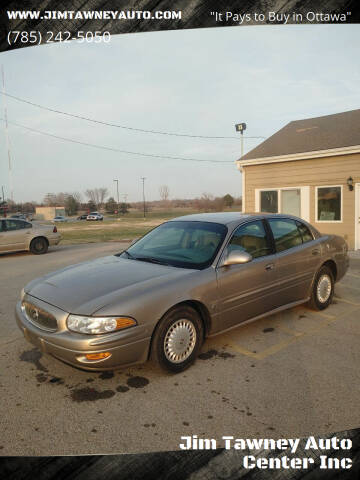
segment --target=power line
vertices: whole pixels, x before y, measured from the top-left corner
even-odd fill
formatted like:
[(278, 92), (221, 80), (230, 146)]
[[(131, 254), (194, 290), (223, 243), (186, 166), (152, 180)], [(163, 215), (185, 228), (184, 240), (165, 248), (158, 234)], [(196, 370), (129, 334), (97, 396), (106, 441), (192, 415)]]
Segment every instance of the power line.
[[(115, 152), (133, 155), (148, 157), (169, 159), (185, 161), (202, 162), (206, 162), (223, 164), (230, 163), (234, 164), (234, 161), (226, 161), (214, 160), (198, 159), (172, 156), (168, 155), (148, 154), (140, 152), (136, 152), (124, 150), (119, 149), (112, 147), (84, 142), (69, 138), (56, 135), (36, 129), (19, 124), (15, 122), (8, 121), (8, 125), (9, 124), (22, 128), (26, 130), (48, 136), (56, 139), (86, 146)], [(0, 120), (5, 121), (2, 117)]]
[[(41, 105), (21, 98), (7, 93), (3, 93), (3, 95), (16, 100), (20, 102), (28, 104), (51, 112), (60, 114), (94, 123), (123, 129), (132, 131), (136, 131), (144, 133), (157, 134), (162, 135), (182, 137), (198, 138), (211, 139), (238, 139), (238, 137), (232, 136), (215, 136), (195, 135), (175, 133), (160, 131), (153, 130), (149, 130), (126, 126), (104, 121), (98, 120), (83, 116), (84, 115), (73, 114)], [(263, 139), (266, 137), (258, 136), (249, 136), (245, 138)]]

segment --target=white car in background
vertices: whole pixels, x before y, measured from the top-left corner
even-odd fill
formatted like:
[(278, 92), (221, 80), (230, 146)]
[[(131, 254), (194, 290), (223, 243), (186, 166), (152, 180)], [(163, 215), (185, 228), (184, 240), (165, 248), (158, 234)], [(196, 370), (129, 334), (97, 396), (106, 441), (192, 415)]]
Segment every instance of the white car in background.
[(103, 215), (98, 212), (92, 212), (87, 216), (86, 220), (89, 221), (102, 221), (103, 219)]

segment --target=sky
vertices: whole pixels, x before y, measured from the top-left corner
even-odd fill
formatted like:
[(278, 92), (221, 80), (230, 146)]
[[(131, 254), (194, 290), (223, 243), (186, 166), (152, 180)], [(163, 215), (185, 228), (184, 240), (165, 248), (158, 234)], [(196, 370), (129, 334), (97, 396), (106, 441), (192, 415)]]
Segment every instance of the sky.
[[(357, 60), (360, 42), (360, 25), (280, 25), (215, 28), (141, 33), (112, 36), (110, 43), (92, 44), (67, 43), (36, 46), (0, 53), (0, 63), (4, 67), (6, 93), (54, 109), (107, 122), (143, 129), (194, 135), (233, 137), (225, 139), (203, 139), (144, 133), (96, 124), (41, 109), (1, 95), (0, 118), (4, 118), (4, 109), (6, 104), (9, 121), (54, 135), (117, 149), (150, 154), (216, 161), (211, 163), (138, 156), (71, 143), (24, 129), (9, 123), (9, 133), (14, 201), (41, 201), (48, 192), (80, 192), (86, 201), (85, 190), (104, 186), (116, 199), (116, 184), (113, 180), (118, 178), (120, 198), (126, 194), (129, 203), (142, 200), (142, 177), (146, 177), (145, 190), (147, 200), (160, 200), (159, 186), (169, 186), (170, 198), (195, 198), (204, 194), (241, 196), (241, 175), (234, 162), (240, 157), (240, 135), (235, 132), (235, 124), (244, 122), (248, 125), (244, 135), (244, 154), (264, 140), (245, 137), (268, 137), (292, 120), (314, 117), (360, 108), (360, 64)], [(0, 187), (4, 185), (6, 198), (10, 196), (6, 139), (4, 122), (0, 120)]]

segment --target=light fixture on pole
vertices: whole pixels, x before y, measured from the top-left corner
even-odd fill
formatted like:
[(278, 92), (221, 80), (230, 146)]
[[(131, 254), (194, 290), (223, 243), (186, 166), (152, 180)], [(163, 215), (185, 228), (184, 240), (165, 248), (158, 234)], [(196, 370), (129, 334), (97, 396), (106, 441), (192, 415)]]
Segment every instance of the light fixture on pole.
[(236, 131), (241, 133), (241, 157), (243, 157), (243, 133), (245, 129), (246, 131), (246, 123), (239, 123), (241, 124), (236, 124), (235, 127)]

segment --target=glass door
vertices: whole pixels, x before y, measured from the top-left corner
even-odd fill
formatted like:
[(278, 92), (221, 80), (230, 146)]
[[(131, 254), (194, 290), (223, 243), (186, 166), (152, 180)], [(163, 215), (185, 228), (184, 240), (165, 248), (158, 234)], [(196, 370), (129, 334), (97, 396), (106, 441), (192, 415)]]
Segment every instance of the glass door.
[(281, 190), (281, 213), (293, 215), (300, 217), (301, 215), (301, 189), (287, 189), (285, 190)]

